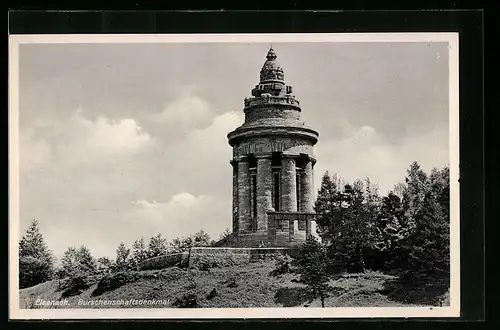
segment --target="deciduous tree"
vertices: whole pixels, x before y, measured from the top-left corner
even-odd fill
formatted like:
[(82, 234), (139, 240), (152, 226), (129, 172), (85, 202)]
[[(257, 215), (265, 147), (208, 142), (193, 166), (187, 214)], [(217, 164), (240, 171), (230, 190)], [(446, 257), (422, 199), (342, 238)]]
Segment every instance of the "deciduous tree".
[(158, 235), (151, 237), (149, 242), (148, 249), (148, 257), (151, 257), (150, 258), (159, 256), (167, 254), (167, 240), (162, 237), (160, 233)]
[(306, 285), (313, 299), (319, 297), (321, 301), (322, 307), (325, 307), (325, 300), (328, 295), (328, 282), (330, 279), (330, 264), (332, 261), (327, 255), (327, 249), (313, 236), (310, 234), (306, 241), (300, 248), (296, 261), (297, 267), (295, 271), (300, 275), (300, 281)]

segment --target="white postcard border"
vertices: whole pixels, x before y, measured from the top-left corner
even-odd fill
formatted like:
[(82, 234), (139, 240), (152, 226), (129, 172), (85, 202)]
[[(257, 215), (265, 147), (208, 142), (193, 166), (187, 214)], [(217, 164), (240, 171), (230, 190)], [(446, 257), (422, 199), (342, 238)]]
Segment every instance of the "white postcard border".
[[(387, 317), (396, 318), (419, 317), (460, 317), (460, 265), (459, 162), (459, 88), (458, 33), (438, 33), (346, 33), (324, 34), (184, 34), (162, 35), (158, 34), (86, 35), (9, 35), (9, 42), (9, 213), (9, 315), (11, 319), (195, 319), (243, 318), (247, 319), (262, 318), (266, 319), (283, 318), (358, 318)], [(19, 93), (19, 48), (20, 44), (40, 43), (201, 43), (215, 42), (261, 43), (306, 42), (447, 42), (449, 46), (449, 135), (450, 181), (450, 306), (444, 307), (367, 307), (345, 308), (220, 308), (178, 309), (169, 308), (86, 309), (19, 309), (18, 255), (19, 211)]]

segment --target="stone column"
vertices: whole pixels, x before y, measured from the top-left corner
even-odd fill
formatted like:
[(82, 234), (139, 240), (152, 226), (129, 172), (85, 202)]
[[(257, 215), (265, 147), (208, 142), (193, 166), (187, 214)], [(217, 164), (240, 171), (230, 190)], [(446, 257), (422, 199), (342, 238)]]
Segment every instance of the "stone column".
[(307, 162), (304, 166), (302, 176), (301, 193), (302, 197), (301, 202), (301, 207), (300, 212), (313, 212), (314, 210), (313, 182), (313, 173), (312, 164), (311, 160), (307, 160)]
[(250, 230), (251, 222), (251, 210), (250, 197), (251, 191), (249, 169), (249, 165), (248, 161), (246, 157), (241, 157), (237, 159), (238, 163), (238, 228), (239, 232), (246, 232)]
[(283, 155), (281, 172), (282, 186), (281, 201), (282, 199), (282, 210), (288, 212), (296, 212), (297, 210), (296, 178), (296, 172), (295, 157), (290, 155)]
[(257, 226), (257, 230), (267, 230), (268, 225), (267, 222), (267, 216), (266, 212), (272, 207), (272, 178), (271, 155), (258, 155), (257, 158)]
[(236, 234), (238, 233), (238, 217), (239, 219), (238, 202), (239, 197), (238, 190), (238, 167), (237, 162), (233, 161), (231, 161), (231, 163), (233, 171), (233, 183), (232, 190), (233, 188), (232, 203), (232, 209), (233, 229), (233, 233)]

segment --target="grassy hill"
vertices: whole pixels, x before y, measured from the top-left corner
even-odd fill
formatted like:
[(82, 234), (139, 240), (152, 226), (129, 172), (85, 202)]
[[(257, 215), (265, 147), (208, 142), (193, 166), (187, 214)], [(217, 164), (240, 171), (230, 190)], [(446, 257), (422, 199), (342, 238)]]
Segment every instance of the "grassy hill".
[[(108, 276), (104, 279), (100, 277), (87, 278), (82, 290), (67, 297), (60, 281), (56, 280), (43, 283), (36, 286), (20, 290), (20, 308), (41, 308), (35, 304), (37, 299), (50, 300), (67, 299), (68, 306), (54, 306), (50, 308), (93, 308), (89, 305), (78, 305), (79, 301), (144, 299), (148, 300), (157, 299), (163, 300), (167, 304), (150, 306), (148, 307), (182, 307), (182, 302), (188, 299), (194, 299), (199, 307), (216, 307), (220, 308), (241, 307), (302, 307), (306, 306), (321, 307), (319, 299), (309, 302), (309, 296), (303, 285), (296, 282), (297, 275), (289, 274), (273, 277), (268, 274), (276, 267), (274, 261), (259, 261), (244, 265), (211, 269), (207, 271), (193, 269), (183, 269), (175, 267), (160, 270), (122, 273)], [(326, 307), (355, 307), (360, 306), (373, 307), (414, 306), (421, 303), (411, 304), (391, 292), (389, 288), (395, 277), (377, 272), (367, 272), (359, 274), (347, 274), (339, 279), (330, 281), (330, 294), (325, 303)], [(118, 307), (101, 305), (94, 308)], [(132, 306), (123, 305), (119, 307), (145, 307), (136, 305)]]

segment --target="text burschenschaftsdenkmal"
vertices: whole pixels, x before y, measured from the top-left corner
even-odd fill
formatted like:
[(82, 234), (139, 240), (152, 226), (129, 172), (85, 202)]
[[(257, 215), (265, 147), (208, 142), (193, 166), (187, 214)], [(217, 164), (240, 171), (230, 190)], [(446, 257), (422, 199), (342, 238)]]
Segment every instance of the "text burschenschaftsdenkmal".
[[(89, 300), (79, 299), (76, 304), (78, 306), (99, 307), (100, 306), (142, 306), (146, 307), (151, 306), (158, 306), (162, 305), (165, 306), (170, 304), (170, 301), (167, 299), (137, 299), (132, 298), (128, 299), (105, 300), (101, 299)], [(38, 299), (35, 301), (35, 305), (43, 307), (58, 306), (70, 306), (69, 301), (65, 299), (63, 300), (50, 300)]]

